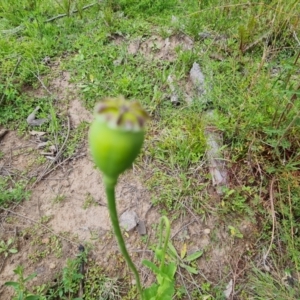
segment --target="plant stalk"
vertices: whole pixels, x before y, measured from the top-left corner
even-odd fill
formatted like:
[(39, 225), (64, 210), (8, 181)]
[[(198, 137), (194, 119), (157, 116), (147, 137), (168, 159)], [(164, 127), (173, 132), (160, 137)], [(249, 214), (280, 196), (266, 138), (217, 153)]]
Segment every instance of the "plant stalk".
[(163, 253), (160, 266), (160, 269), (163, 270), (164, 266), (165, 258), (168, 246), (168, 244), (170, 236), (170, 223), (167, 217), (166, 216), (162, 216), (160, 222), (160, 233), (159, 246), (160, 248), (162, 244), (163, 228), (163, 221), (165, 224), (165, 228), (166, 234), (163, 247)]
[(139, 276), (138, 272), (134, 264), (131, 259), (126, 247), (122, 234), (119, 224), (119, 223), (116, 206), (115, 195), (115, 186), (117, 181), (106, 177), (104, 180), (106, 190), (106, 194), (108, 202), (108, 208), (111, 221), (116, 238), (121, 252), (127, 264), (134, 274), (138, 291), (139, 291), (142, 300), (143, 300), (143, 293)]

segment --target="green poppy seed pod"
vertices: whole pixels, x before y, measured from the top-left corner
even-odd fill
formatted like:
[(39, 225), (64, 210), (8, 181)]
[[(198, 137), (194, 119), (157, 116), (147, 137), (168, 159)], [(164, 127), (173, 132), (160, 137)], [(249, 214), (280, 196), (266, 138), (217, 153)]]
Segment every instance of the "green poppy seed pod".
[(144, 128), (148, 115), (138, 102), (131, 102), (127, 101), (122, 97), (116, 98), (107, 98), (95, 107), (95, 117), (90, 127), (89, 136), (89, 143), (92, 156), (96, 165), (102, 172), (106, 181), (116, 182), (119, 175), (131, 166), (141, 149), (144, 139)]

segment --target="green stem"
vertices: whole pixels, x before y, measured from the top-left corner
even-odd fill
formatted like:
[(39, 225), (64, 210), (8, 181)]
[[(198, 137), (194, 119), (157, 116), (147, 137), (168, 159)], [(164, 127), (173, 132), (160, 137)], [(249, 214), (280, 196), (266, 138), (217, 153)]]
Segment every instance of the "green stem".
[(115, 197), (115, 190), (116, 180), (113, 180), (109, 178), (104, 178), (105, 185), (107, 198), (108, 200), (108, 208), (111, 221), (116, 238), (121, 252), (127, 264), (134, 274), (136, 282), (137, 287), (142, 299), (143, 299), (143, 294), (139, 276), (138, 272), (135, 266), (130, 257), (125, 244), (120, 227), (117, 213)]
[(163, 221), (165, 224), (165, 228), (166, 234), (164, 242), (162, 259), (161, 260), (160, 269), (162, 270), (164, 266), (165, 258), (167, 250), (169, 240), (170, 236), (170, 223), (167, 217), (166, 216), (162, 216), (160, 222), (160, 233), (159, 242), (159, 246), (160, 248), (162, 243), (163, 229)]

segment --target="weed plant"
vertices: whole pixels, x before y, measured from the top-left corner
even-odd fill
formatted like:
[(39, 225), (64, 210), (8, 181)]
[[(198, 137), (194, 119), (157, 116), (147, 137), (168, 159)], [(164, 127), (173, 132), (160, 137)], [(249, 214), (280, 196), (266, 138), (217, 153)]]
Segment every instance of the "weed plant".
[(0, 197), (0, 207), (2, 206), (4, 207), (12, 203), (16, 203), (20, 202), (29, 198), (30, 194), (30, 192), (25, 190), (26, 186), (26, 182), (18, 181), (15, 183), (11, 183), (9, 179), (4, 177), (0, 177), (0, 188), (1, 192)]

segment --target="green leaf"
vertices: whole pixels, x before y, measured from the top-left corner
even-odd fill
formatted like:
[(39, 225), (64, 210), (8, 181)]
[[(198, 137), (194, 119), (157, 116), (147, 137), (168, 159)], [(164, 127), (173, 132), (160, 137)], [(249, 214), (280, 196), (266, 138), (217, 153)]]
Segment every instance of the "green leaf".
[(3, 285), (8, 286), (10, 286), (17, 290), (18, 288), (19, 290), (19, 286), (20, 286), (18, 282), (7, 282)]
[(32, 295), (28, 295), (30, 296), (26, 296), (24, 300), (39, 300), (40, 297), (38, 296)]
[(158, 267), (153, 263), (152, 262), (147, 260), (143, 260), (142, 263), (142, 264), (150, 269), (153, 273), (157, 275), (157, 273), (158, 275), (160, 271)]
[(171, 300), (173, 296), (175, 291), (174, 286), (174, 280), (170, 280), (167, 278), (160, 275), (159, 276), (157, 276), (161, 278), (157, 278), (160, 283), (159, 287), (158, 288), (157, 295), (155, 299), (164, 300)]
[(163, 269), (163, 273), (167, 275), (169, 279), (173, 280), (174, 276), (176, 272), (177, 267), (175, 263), (173, 262), (166, 265), (165, 265)]
[(13, 254), (17, 253), (19, 251), (16, 249), (10, 249), (9, 252)]
[(189, 273), (197, 275), (198, 274), (198, 270), (196, 268), (189, 266), (185, 264), (180, 264), (180, 266), (188, 271)]
[(154, 284), (144, 290), (143, 293), (144, 298), (148, 300), (156, 299), (156, 297), (158, 289), (159, 286), (156, 284)]
[(174, 246), (169, 242), (168, 244), (169, 252), (168, 252), (170, 256), (171, 256), (176, 259), (178, 258), (178, 255), (176, 250)]
[(34, 273), (28, 276), (28, 277), (24, 279), (24, 282), (30, 281), (32, 279), (37, 276), (37, 273)]
[(23, 297), (23, 291), (19, 291), (18, 298), (18, 300), (24, 300)]
[(202, 250), (198, 251), (197, 251), (193, 253), (192, 254), (187, 256), (184, 260), (187, 262), (191, 262), (202, 256), (203, 252)]
[(181, 249), (180, 256), (182, 260), (185, 256), (187, 252), (187, 247), (186, 243), (184, 243)]

